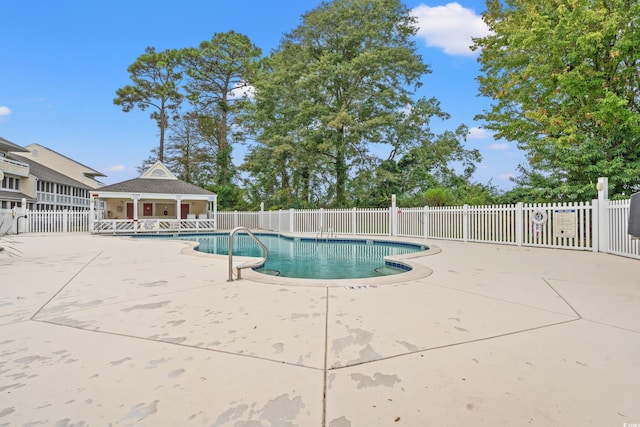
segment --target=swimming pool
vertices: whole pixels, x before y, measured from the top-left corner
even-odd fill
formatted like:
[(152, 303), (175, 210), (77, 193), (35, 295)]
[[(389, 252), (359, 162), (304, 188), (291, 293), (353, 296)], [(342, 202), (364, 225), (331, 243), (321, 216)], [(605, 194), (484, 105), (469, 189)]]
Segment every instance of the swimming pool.
[[(408, 266), (402, 263), (385, 260), (387, 256), (400, 255), (428, 250), (426, 245), (366, 239), (322, 239), (291, 237), (273, 234), (254, 233), (269, 250), (269, 256), (264, 267), (255, 271), (286, 277), (317, 279), (347, 279), (377, 277), (405, 272), (412, 269)], [(165, 238), (195, 241), (199, 242), (198, 251), (228, 256), (228, 234), (217, 233), (215, 234), (189, 234), (170, 236)], [(248, 235), (240, 233), (234, 236), (233, 254), (239, 256), (263, 257), (262, 251)]]

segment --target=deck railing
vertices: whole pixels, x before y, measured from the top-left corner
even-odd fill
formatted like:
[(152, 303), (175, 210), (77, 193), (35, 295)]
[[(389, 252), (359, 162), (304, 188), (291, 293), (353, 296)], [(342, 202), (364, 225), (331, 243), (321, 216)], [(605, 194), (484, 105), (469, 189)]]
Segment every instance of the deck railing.
[(138, 220), (124, 219), (105, 219), (95, 221), (94, 220), (93, 231), (95, 233), (129, 234), (146, 233), (194, 232), (216, 231), (216, 219), (142, 219)]

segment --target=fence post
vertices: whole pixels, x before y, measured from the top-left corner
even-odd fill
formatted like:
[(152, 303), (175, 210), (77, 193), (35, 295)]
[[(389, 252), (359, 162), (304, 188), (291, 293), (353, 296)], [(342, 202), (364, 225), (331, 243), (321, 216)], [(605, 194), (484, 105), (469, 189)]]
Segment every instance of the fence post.
[(608, 208), (609, 204), (608, 195), (608, 177), (600, 177), (597, 184), (598, 196), (598, 210), (599, 208), (598, 217), (598, 251), (606, 253), (609, 251), (609, 215)]
[(235, 228), (239, 226), (238, 221), (238, 211), (236, 210), (234, 210), (234, 216), (233, 218), (234, 224), (233, 228)]
[(259, 228), (263, 229), (265, 228), (264, 225), (264, 202), (261, 202), (260, 205), (259, 225)]
[(425, 205), (423, 209), (423, 228), (424, 238), (427, 239), (429, 234), (428, 231), (429, 223), (428, 219), (429, 207)]
[(31, 228), (32, 214), (35, 211), (32, 211), (28, 209), (27, 208), (25, 212), (26, 218), (25, 216), (24, 221), (25, 227), (24, 232), (31, 232), (32, 226)]
[(352, 208), (352, 235), (356, 236), (357, 226), (357, 218), (356, 207)]
[(469, 209), (469, 205), (465, 204), (463, 206), (463, 241), (466, 242), (468, 241), (469, 229), (469, 214), (468, 216)]
[(599, 219), (599, 203), (598, 199), (593, 199), (591, 203), (591, 210), (592, 214), (591, 219), (591, 224), (592, 228), (591, 232), (591, 236), (592, 252), (599, 252), (599, 232), (600, 234), (599, 227), (600, 226)]
[(68, 209), (64, 209), (63, 211), (62, 222), (62, 231), (65, 233), (69, 232), (68, 231), (68, 221), (69, 223)]
[(524, 213), (523, 204), (522, 202), (516, 202), (515, 221), (515, 225), (516, 229), (515, 232), (516, 242), (517, 246), (522, 246), (523, 242)]
[(393, 236), (397, 236), (397, 227), (398, 221), (396, 203), (396, 194), (392, 195), (392, 204), (390, 210), (391, 230), (391, 235)]
[[(24, 221), (24, 232), (30, 232), (30, 228), (29, 223), (27, 212), (27, 205), (26, 198), (22, 198), (21, 201), (21, 216), (23, 217)], [(16, 224), (16, 231), (18, 230), (19, 226), (19, 217)]]
[(294, 222), (295, 214), (295, 210), (292, 208), (290, 208), (289, 215), (290, 216), (289, 220), (290, 224), (289, 229), (289, 231), (292, 235), (295, 231)]
[[(323, 230), (323, 220), (324, 214), (323, 216), (324, 210), (324, 208), (320, 208), (319, 213), (319, 231), (321, 234)], [(317, 231), (318, 231), (318, 230), (314, 230)]]
[(89, 209), (89, 214), (88, 223), (89, 233), (94, 233), (95, 209), (95, 199), (93, 194), (90, 194)]

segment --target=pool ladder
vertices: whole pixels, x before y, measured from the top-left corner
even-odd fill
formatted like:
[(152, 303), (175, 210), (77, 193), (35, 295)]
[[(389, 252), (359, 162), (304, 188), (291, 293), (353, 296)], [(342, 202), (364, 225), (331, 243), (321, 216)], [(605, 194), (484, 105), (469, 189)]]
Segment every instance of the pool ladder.
[(251, 263), (242, 264), (236, 267), (236, 273), (237, 280), (241, 280), (241, 269), (250, 268), (257, 268), (262, 266), (265, 264), (268, 257), (268, 250), (264, 244), (246, 227), (236, 227), (229, 233), (228, 250), (228, 265), (229, 271), (228, 282), (233, 281), (233, 238), (236, 233), (242, 231), (246, 233), (260, 246), (264, 253), (264, 257), (255, 262)]
[[(335, 236), (333, 229), (334, 228), (328, 228), (327, 232), (327, 236), (326, 239), (332, 238), (336, 237)], [(318, 232), (316, 236), (316, 240), (325, 238), (323, 236), (323, 229), (324, 228), (320, 227)]]

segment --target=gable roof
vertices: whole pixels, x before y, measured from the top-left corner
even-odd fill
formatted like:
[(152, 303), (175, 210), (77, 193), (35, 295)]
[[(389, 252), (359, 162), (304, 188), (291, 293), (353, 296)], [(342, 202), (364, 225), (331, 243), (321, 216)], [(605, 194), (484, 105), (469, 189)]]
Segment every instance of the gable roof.
[(216, 194), (195, 185), (186, 182), (177, 178), (165, 165), (158, 161), (144, 172), (137, 178), (102, 187), (94, 193), (97, 197), (120, 197), (124, 194), (137, 195), (145, 195), (199, 196), (198, 199), (214, 199)]
[(163, 194), (184, 194), (213, 195), (216, 194), (197, 186), (178, 179), (137, 178), (102, 187), (96, 191), (100, 193), (110, 192), (119, 193), (140, 193)]
[(70, 162), (80, 166), (85, 169), (83, 173), (86, 176), (90, 178), (95, 179), (95, 177), (105, 177), (106, 175), (77, 161), (57, 152), (56, 151), (42, 145), (35, 143), (25, 146), (27, 152), (28, 151), (32, 153), (32, 157), (34, 157), (34, 161), (36, 161), (38, 150), (42, 151), (45, 150), (54, 154)]
[(160, 179), (168, 179), (177, 180), (178, 178), (163, 164), (159, 161), (155, 163), (139, 176), (139, 178)]
[(1, 137), (0, 138), (0, 151), (4, 151), (11, 152), (9, 151), (18, 152), (29, 152), (29, 150), (18, 145)]

